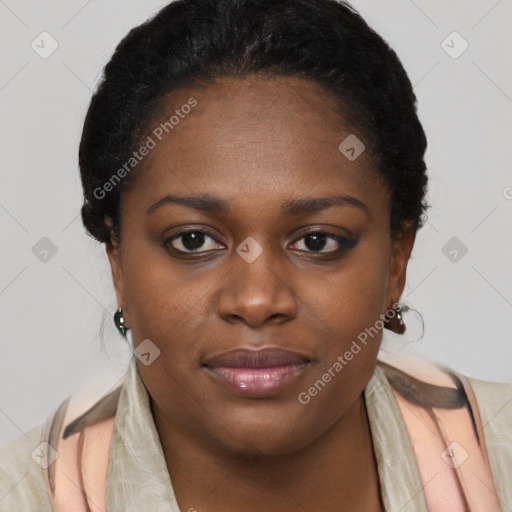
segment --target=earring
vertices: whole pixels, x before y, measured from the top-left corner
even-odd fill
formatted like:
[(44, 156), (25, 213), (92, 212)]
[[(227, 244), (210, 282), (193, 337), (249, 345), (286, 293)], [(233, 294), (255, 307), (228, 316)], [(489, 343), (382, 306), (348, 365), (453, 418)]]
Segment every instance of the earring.
[(125, 324), (125, 319), (123, 315), (123, 311), (121, 307), (115, 312), (114, 317), (114, 322), (117, 328), (121, 334), (124, 338), (127, 338), (127, 330), (129, 329)]
[(403, 319), (402, 312), (408, 310), (408, 306), (402, 304), (398, 304), (393, 310), (395, 314), (392, 318), (387, 318), (384, 322), (384, 327), (398, 334), (403, 334), (406, 330), (406, 326)]

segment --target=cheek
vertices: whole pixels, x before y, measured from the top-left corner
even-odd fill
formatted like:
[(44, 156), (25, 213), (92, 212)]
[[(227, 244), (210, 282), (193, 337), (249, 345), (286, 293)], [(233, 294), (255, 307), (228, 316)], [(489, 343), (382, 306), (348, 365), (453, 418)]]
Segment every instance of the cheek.
[(137, 251), (131, 249), (127, 240), (128, 248), (123, 256), (124, 277), (124, 287), (128, 313), (134, 338), (147, 337), (154, 337), (160, 339), (172, 335), (173, 330), (179, 330), (184, 325), (204, 315), (204, 305), (205, 290), (208, 286), (210, 280), (204, 278), (209, 272), (193, 272), (191, 267), (183, 267), (172, 263), (164, 248), (153, 247), (148, 244), (139, 244)]
[[(336, 415), (356, 398), (365, 387), (373, 371), (382, 336), (383, 323), (381, 317), (386, 307), (386, 294), (389, 269), (389, 251), (384, 244), (371, 248), (367, 247), (357, 252), (349, 259), (344, 267), (339, 269), (320, 285), (315, 286), (313, 282), (304, 283), (309, 286), (308, 305), (315, 314), (311, 319), (311, 324), (317, 325), (315, 331), (321, 334), (321, 343), (318, 348), (319, 360), (308, 384), (314, 388), (309, 387), (303, 391), (309, 394), (308, 389), (312, 391), (311, 410), (317, 410), (324, 421), (330, 421), (325, 413), (326, 409)], [(335, 402), (339, 407), (332, 407)]]
[(159, 349), (159, 355), (149, 366), (139, 365), (141, 374), (155, 395), (159, 396), (159, 389), (167, 399), (172, 396), (172, 402), (177, 408), (190, 406), (190, 393), (197, 395), (198, 391), (194, 386), (194, 380), (197, 373), (200, 356), (201, 345), (209, 334), (209, 326), (212, 320), (212, 303), (210, 297), (213, 289), (222, 276), (213, 270), (194, 271), (191, 267), (183, 269), (176, 265), (172, 265), (156, 251), (149, 251), (143, 259), (127, 256), (125, 260), (125, 291), (128, 309), (134, 349), (145, 340), (149, 339)]
[(310, 276), (303, 278), (303, 285), (300, 292), (305, 302), (307, 309), (314, 312), (316, 320), (323, 325), (330, 328), (332, 336), (335, 341), (329, 349), (341, 348), (366, 328), (374, 325), (387, 306), (387, 284), (389, 273), (389, 257), (390, 253), (385, 244), (373, 244), (369, 242), (357, 250), (341, 265), (335, 270), (329, 272), (328, 278), (316, 279)]

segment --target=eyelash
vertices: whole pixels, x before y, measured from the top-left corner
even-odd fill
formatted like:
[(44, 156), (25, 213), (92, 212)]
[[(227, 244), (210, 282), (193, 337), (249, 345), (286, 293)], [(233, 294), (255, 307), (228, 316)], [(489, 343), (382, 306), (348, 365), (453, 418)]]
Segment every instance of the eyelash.
[[(303, 234), (292, 243), (295, 244), (307, 236), (315, 234), (324, 234), (329, 239), (336, 241), (340, 247), (333, 251), (321, 252), (323, 251), (301, 250), (298, 251), (309, 254), (338, 255), (352, 248), (357, 244), (357, 240), (352, 238), (342, 236), (322, 230), (313, 230)], [(199, 233), (205, 235), (213, 240), (218, 244), (222, 244), (218, 240), (206, 231), (201, 229), (190, 229), (173, 235), (165, 240), (162, 245), (169, 251), (180, 256), (187, 255), (201, 255), (213, 252), (219, 249), (203, 251), (183, 251), (175, 248), (171, 245), (173, 241), (180, 238), (189, 233)]]

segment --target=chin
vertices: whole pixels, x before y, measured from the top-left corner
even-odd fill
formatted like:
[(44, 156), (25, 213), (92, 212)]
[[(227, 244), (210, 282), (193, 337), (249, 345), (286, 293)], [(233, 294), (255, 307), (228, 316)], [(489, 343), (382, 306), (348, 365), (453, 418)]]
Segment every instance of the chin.
[(320, 433), (311, 432), (301, 420), (289, 415), (284, 414), (279, 416), (275, 415), (267, 421), (262, 421), (261, 414), (258, 419), (247, 418), (234, 420), (228, 423), (224, 429), (215, 433), (216, 441), (222, 445), (223, 449), (232, 452), (238, 456), (254, 458), (261, 457), (270, 457), (286, 455), (299, 451), (313, 442)]

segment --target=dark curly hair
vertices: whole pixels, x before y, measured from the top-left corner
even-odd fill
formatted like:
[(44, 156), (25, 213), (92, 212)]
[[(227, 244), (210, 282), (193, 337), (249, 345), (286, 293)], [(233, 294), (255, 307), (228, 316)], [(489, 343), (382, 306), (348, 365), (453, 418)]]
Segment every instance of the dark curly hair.
[[(162, 9), (152, 18), (130, 31), (118, 45), (93, 96), (85, 119), (79, 151), (79, 161), (84, 200), (81, 212), (83, 222), (90, 235), (100, 242), (109, 243), (120, 238), (121, 193), (134, 181), (135, 171), (106, 193), (98, 193), (133, 153), (150, 121), (156, 117), (165, 95), (188, 86), (211, 83), (216, 77), (243, 77), (257, 72), (277, 76), (296, 76), (322, 84), (326, 93), (339, 99), (345, 120), (362, 130), (367, 148), (376, 158), (377, 170), (391, 193), (390, 232), (393, 238), (406, 220), (414, 222), (415, 231), (422, 226), (427, 205), (425, 198), (427, 179), (424, 158), (427, 142), (416, 112), (416, 98), (410, 81), (397, 55), (379, 35), (367, 24), (350, 4), (335, 0), (176, 0)], [(113, 230), (105, 222), (106, 216), (113, 220)]]

